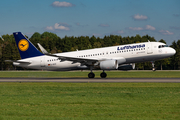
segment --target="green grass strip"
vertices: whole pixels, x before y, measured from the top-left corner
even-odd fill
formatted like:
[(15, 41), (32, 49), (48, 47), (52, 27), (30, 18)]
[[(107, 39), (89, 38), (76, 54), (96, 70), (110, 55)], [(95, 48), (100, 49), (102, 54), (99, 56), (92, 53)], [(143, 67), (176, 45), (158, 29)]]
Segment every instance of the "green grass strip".
[[(28, 78), (87, 78), (89, 71), (73, 71), (65, 72), (41, 71), (1, 71), (0, 74), (1, 79), (2, 77), (7, 78), (5, 77)], [(107, 78), (180, 78), (180, 71), (154, 71), (156, 72), (150, 71), (106, 71), (107, 75)], [(95, 74), (95, 78), (100, 78), (100, 73), (103, 71), (93, 71)]]
[(14, 120), (57, 120), (61, 119), (66, 120), (132, 120), (180, 120), (180, 83), (0, 83), (0, 119), (5, 120), (9, 119)]

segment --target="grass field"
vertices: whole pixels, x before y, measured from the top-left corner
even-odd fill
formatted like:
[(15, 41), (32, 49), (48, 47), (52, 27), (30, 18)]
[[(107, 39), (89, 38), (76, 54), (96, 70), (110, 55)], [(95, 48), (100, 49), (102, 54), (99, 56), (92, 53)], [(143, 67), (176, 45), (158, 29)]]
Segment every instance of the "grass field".
[[(87, 78), (88, 76), (89, 71), (73, 71), (65, 72), (41, 71), (1, 71), (0, 74), (0, 78), (3, 77), (8, 77), (25, 78), (72, 78), (70, 77), (77, 78)], [(156, 72), (150, 71), (106, 71), (107, 75), (107, 78), (180, 78), (180, 71), (154, 71)], [(93, 71), (95, 74), (95, 78), (100, 78), (100, 73), (103, 71)]]
[(180, 120), (180, 83), (0, 83), (0, 120), (41, 120), (58, 120), (60, 119), (67, 120), (121, 120)]

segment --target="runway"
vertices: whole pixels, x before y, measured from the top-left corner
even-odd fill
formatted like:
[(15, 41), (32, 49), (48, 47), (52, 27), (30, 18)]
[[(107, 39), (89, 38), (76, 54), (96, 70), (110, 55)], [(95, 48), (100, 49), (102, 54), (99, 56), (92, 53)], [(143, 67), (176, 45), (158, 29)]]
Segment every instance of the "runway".
[(96, 78), (92, 79), (86, 78), (0, 78), (0, 82), (53, 82), (70, 83), (180, 83), (180, 78), (104, 78), (106, 79)]

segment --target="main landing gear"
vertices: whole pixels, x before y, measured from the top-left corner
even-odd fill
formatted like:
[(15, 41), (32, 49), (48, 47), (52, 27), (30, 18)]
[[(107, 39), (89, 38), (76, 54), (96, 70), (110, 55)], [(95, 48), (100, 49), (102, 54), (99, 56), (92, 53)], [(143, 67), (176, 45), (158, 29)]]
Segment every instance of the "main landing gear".
[(104, 71), (103, 69), (103, 72), (100, 74), (101, 78), (106, 78), (107, 76), (107, 75)]
[[(92, 67), (90, 67), (91, 72), (88, 74), (89, 79), (90, 78), (94, 78), (95, 76), (95, 75), (92, 71)], [(101, 78), (106, 78), (107, 76), (107, 75), (104, 71), (103, 69), (103, 72), (100, 74)]]
[(95, 75), (92, 71), (93, 67), (91, 65), (90, 68), (91, 71), (88, 75), (89, 78), (94, 78), (95, 76)]
[[(107, 74), (103, 71), (100, 75), (101, 78), (106, 78), (107, 76)], [(91, 71), (88, 75), (89, 78), (94, 78), (95, 76), (96, 75), (92, 72)]]
[(95, 76), (96, 75), (92, 72), (91, 71), (88, 75), (89, 78), (94, 78)]

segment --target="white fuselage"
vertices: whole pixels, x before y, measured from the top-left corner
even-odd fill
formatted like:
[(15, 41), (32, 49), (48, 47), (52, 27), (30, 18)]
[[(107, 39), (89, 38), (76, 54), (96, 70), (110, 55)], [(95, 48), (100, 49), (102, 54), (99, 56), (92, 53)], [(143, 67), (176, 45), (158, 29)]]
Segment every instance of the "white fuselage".
[[(85, 50), (69, 52), (54, 54), (57, 55), (62, 56), (66, 56), (80, 58), (92, 58), (108, 60), (109, 59), (116, 59), (123, 58), (126, 60), (121, 64), (133, 63), (149, 61), (153, 61), (169, 57), (175, 54), (176, 51), (173, 48), (165, 46), (165, 44), (160, 42), (147, 42), (143, 43), (139, 43), (133, 44), (121, 45), (109, 47), (100, 48)], [(23, 59), (18, 61), (22, 61), (31, 62), (29, 63), (19, 63), (15, 62), (13, 63), (14, 65), (28, 68), (36, 69), (53, 70), (61, 71), (59, 70), (66, 70), (81, 69), (86, 68), (85, 66), (81, 66), (81, 63), (75, 63), (71, 61), (62, 61), (57, 58), (59, 57), (53, 57), (45, 55), (41, 55), (43, 56), (29, 58)]]

